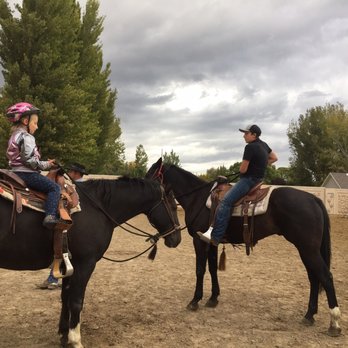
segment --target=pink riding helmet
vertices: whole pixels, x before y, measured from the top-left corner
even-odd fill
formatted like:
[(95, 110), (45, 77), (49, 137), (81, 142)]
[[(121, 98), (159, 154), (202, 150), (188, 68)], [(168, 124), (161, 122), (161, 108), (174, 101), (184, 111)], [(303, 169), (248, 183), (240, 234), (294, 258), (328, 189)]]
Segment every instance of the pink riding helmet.
[(6, 112), (6, 115), (9, 121), (14, 123), (19, 121), (23, 116), (34, 114), (37, 114), (41, 111), (30, 103), (23, 102), (19, 102), (9, 107)]

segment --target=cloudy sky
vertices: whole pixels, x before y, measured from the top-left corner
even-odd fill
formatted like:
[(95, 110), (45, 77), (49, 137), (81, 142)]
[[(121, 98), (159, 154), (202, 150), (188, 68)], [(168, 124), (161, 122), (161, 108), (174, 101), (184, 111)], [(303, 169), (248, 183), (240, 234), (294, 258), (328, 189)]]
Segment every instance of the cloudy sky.
[(149, 157), (149, 164), (157, 160), (162, 152), (174, 151), (179, 156), (183, 168), (196, 173), (205, 172), (207, 168), (223, 165), (228, 166), (241, 159), (245, 143), (238, 128), (253, 123), (259, 124), (263, 132), (262, 137), (278, 155), (277, 167), (288, 165), (290, 154), (286, 132), (291, 120), (295, 120), (309, 108), (339, 101), (348, 107), (348, 2), (340, 0), (185, 0), (100, 0), (100, 15), (105, 16), (104, 31), (101, 37), (105, 62), (111, 62), (111, 85), (119, 91), (116, 112), (121, 121), (122, 139), (126, 147), (126, 156), (128, 161), (134, 160), (137, 145), (142, 144)]

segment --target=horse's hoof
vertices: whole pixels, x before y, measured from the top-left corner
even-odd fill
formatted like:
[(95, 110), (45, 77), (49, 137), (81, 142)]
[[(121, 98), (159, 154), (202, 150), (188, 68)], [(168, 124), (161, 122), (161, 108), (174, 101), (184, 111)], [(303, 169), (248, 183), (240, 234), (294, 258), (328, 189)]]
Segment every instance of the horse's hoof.
[(302, 324), (304, 324), (306, 326), (313, 326), (315, 322), (314, 318), (312, 317), (313, 318), (308, 318), (304, 317), (302, 320)]
[(206, 302), (205, 306), (210, 308), (214, 308), (218, 305), (219, 301), (216, 299), (210, 299)]
[(199, 307), (198, 302), (191, 302), (187, 305), (187, 309), (191, 311), (197, 311)]
[(341, 335), (341, 328), (339, 327), (334, 327), (330, 326), (329, 330), (328, 328), (328, 332), (327, 334), (332, 337), (337, 337)]

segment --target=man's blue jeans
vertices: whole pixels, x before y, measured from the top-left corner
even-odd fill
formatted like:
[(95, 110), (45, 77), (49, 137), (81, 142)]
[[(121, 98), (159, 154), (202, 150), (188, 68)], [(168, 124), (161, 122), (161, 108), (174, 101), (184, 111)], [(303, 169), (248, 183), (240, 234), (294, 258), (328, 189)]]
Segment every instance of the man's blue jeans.
[(258, 183), (261, 182), (261, 179), (249, 177), (242, 177), (225, 195), (223, 199), (219, 205), (217, 209), (216, 215), (212, 232), (211, 237), (215, 242), (219, 243), (221, 240), (227, 228), (231, 215), (233, 205), (242, 197), (253, 187)]

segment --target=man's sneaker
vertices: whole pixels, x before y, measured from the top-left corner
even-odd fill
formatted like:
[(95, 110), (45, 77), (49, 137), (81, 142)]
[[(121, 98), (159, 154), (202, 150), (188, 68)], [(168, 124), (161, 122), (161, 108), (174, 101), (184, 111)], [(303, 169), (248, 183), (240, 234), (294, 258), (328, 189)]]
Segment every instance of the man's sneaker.
[(41, 284), (37, 286), (38, 288), (43, 289), (47, 289), (52, 290), (60, 288), (59, 287), (59, 283), (57, 279), (56, 281), (49, 279), (47, 279)]
[(197, 233), (200, 238), (200, 239), (209, 244), (213, 244), (215, 246), (219, 245), (218, 244), (215, 240), (211, 238), (211, 235), (213, 228), (211, 225), (208, 230), (204, 233), (200, 232), (197, 232)]
[(43, 222), (43, 226), (49, 229), (53, 229), (54, 227), (59, 221), (56, 216), (52, 215), (48, 215), (44, 218)]
[(47, 289), (52, 290), (58, 289), (59, 287), (58, 279), (57, 281), (53, 281), (48, 283)]

